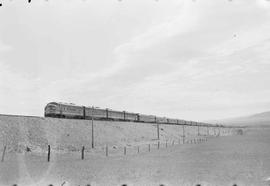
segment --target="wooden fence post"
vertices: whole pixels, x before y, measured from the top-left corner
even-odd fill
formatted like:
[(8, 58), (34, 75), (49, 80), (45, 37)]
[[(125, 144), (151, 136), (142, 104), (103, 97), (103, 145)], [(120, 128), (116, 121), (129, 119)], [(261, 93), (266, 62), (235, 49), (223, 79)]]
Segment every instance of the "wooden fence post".
[(85, 147), (83, 145), (81, 152), (81, 158), (83, 161), (84, 157), (84, 153)]
[(124, 147), (124, 155), (126, 155), (126, 147)]
[(140, 152), (139, 145), (137, 148), (137, 153), (139, 153)]
[(158, 140), (158, 150), (160, 147), (160, 142)]
[(1, 162), (4, 162), (4, 159), (6, 150), (6, 146), (5, 145), (3, 150)]
[(50, 162), (51, 148), (49, 144), (48, 146), (48, 152), (47, 161)]
[(151, 149), (150, 151), (151, 147), (150, 149), (151, 145), (149, 143), (148, 146), (148, 150), (150, 153)]
[(160, 139), (159, 128), (159, 124), (157, 124), (157, 135), (158, 141)]
[(173, 139), (172, 146), (174, 146), (174, 141)]
[(166, 141), (166, 149), (167, 147), (167, 139)]
[(108, 145), (106, 145), (106, 156), (108, 156)]
[(184, 125), (182, 126), (183, 132), (183, 144), (185, 144), (185, 126)]

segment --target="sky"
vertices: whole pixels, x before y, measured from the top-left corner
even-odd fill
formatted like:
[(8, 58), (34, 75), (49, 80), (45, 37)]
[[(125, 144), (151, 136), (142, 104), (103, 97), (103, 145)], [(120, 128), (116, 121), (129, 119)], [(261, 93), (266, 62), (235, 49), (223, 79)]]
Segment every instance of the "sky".
[(59, 0), (55, 1), (33, 0), (30, 4), (23, 0), (17, 1), (3, 1), (0, 10), (0, 114), (12, 114), (44, 116), (44, 106), (49, 102), (54, 101), (73, 103), (81, 105), (120, 110), (198, 121), (241, 116), (270, 110), (270, 0), (264, 0), (83, 0)]

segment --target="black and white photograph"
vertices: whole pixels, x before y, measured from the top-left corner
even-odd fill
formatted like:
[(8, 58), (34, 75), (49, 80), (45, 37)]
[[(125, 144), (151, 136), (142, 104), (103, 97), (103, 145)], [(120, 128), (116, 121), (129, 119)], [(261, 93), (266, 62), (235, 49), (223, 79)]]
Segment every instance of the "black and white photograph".
[(0, 186), (270, 186), (270, 0), (0, 0)]

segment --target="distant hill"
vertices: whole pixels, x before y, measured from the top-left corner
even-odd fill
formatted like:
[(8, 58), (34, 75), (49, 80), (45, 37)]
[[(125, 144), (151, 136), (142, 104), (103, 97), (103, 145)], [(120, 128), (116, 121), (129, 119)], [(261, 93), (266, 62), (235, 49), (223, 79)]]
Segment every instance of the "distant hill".
[(268, 112), (257, 113), (257, 114), (242, 117), (232, 118), (223, 119), (219, 120), (215, 120), (214, 122), (218, 122), (231, 125), (237, 125), (244, 126), (242, 125), (249, 126), (255, 126), (266, 127), (270, 127), (270, 111), (266, 111)]

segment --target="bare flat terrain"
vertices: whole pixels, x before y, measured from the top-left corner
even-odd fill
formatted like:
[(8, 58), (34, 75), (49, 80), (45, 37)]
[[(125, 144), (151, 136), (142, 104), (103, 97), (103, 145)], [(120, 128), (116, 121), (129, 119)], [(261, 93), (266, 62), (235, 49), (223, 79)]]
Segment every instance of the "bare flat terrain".
[(227, 136), (215, 138), (209, 138), (207, 142), (196, 144), (175, 145), (165, 148), (163, 145), (161, 149), (152, 149), (151, 152), (147, 152), (147, 148), (141, 150), (140, 154), (131, 153), (126, 156), (122, 155), (115, 155), (107, 157), (100, 154), (86, 154), (85, 160), (80, 160), (80, 152), (60, 154), (54, 154), (50, 163), (46, 162), (46, 155), (30, 153), (26, 154), (9, 154), (5, 162), (0, 164), (1, 185), (10, 185), (14, 183), (21, 185), (40, 185), (47, 185), (51, 183), (55, 185), (84, 185), (88, 184), (95, 185), (120, 185), (124, 184), (131, 185), (195, 185), (199, 183), (202, 185), (252, 185), (256, 186), (269, 184), (265, 181), (270, 175), (270, 129), (249, 130), (243, 135)]

